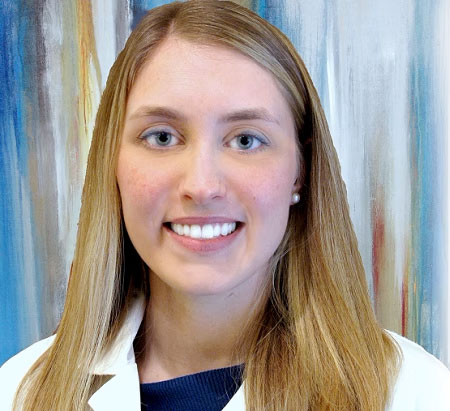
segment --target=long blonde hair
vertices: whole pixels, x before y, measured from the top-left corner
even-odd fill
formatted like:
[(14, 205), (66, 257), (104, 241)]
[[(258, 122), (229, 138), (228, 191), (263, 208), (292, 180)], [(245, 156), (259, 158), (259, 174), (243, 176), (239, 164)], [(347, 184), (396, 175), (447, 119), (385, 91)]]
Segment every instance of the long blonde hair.
[(128, 94), (143, 64), (170, 34), (193, 42), (230, 47), (251, 58), (271, 73), (278, 82), (295, 116), (298, 135), (299, 161), (302, 166), (301, 202), (291, 209), (286, 233), (272, 260), (272, 279), (261, 308), (247, 327), (244, 376), (246, 404), (249, 410), (382, 410), (386, 406), (398, 367), (400, 355), (396, 345), (377, 324), (368, 295), (364, 271), (350, 217), (338, 160), (316, 90), (301, 59), (287, 38), (276, 28), (249, 10), (230, 1), (195, 0), (168, 4), (151, 10), (132, 33), (110, 72), (97, 115), (84, 185), (77, 241), (63, 315), (53, 344), (34, 364), (21, 382), (15, 404), (26, 410), (78, 410), (84, 408), (96, 382), (90, 370), (120, 328), (127, 307), (136, 291), (148, 293), (147, 269), (130, 243), (123, 225), (120, 197), (115, 175), (119, 144)]

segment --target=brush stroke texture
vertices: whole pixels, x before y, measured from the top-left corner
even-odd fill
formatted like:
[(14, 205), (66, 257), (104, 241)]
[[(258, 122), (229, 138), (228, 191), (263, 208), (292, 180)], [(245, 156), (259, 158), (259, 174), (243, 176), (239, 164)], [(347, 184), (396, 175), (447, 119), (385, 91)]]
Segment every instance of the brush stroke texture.
[[(342, 165), (342, 173), (347, 185), (350, 208), (376, 313), (383, 326), (406, 335), (449, 364), (449, 341), (448, 218), (448, 151), (450, 96), (450, 4), (445, 0), (380, 0), (376, 2), (349, 0), (239, 0), (240, 4), (252, 9), (285, 32), (299, 50), (319, 92)], [(82, 185), (95, 114), (109, 69), (129, 34), (148, 9), (168, 2), (155, 0), (85, 1), (63, 2), (52, 0), (38, 2), (5, 0), (0, 5), (0, 112), (0, 327), (1, 331), (0, 362), (31, 343), (53, 332), (62, 312), (66, 285), (74, 248)]]

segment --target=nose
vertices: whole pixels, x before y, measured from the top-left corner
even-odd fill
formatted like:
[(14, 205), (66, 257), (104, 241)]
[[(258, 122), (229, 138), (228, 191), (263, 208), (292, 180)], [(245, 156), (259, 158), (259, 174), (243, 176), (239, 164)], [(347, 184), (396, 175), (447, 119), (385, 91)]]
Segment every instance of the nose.
[(226, 192), (219, 155), (204, 147), (195, 149), (186, 154), (185, 160), (182, 165), (182, 177), (179, 189), (182, 198), (190, 200), (199, 205), (204, 205), (210, 202), (224, 197)]

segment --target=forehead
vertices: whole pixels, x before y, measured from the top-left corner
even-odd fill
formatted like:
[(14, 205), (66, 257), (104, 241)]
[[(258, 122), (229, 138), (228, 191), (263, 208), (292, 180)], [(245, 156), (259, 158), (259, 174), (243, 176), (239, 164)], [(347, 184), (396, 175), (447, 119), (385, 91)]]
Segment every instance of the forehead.
[(283, 122), (292, 120), (291, 111), (278, 83), (273, 75), (253, 60), (236, 50), (224, 46), (199, 44), (175, 37), (171, 37), (162, 43), (142, 67), (131, 89), (127, 106), (127, 114), (136, 110), (142, 105), (170, 106), (189, 115), (213, 114), (217, 111), (226, 111), (234, 108), (263, 107)]

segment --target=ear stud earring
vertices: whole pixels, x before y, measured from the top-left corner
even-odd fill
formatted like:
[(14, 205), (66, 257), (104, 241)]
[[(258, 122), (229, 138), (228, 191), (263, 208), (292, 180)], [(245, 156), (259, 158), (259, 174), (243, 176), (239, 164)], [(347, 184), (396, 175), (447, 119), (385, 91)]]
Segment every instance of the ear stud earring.
[(292, 196), (292, 204), (295, 204), (299, 202), (300, 200), (300, 195), (297, 193), (293, 193)]

